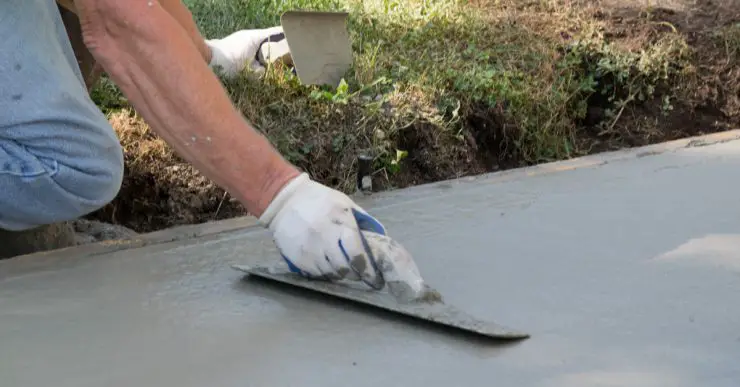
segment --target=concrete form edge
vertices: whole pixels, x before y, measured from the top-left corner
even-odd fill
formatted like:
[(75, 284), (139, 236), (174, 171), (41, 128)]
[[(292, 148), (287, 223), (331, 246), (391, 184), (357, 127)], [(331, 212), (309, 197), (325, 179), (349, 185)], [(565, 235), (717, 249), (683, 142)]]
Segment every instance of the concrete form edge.
[(593, 154), (570, 159), (538, 164), (531, 166), (511, 169), (476, 175), (417, 185), (399, 190), (391, 190), (374, 193), (368, 196), (374, 200), (396, 196), (401, 191), (407, 192), (424, 191), (435, 188), (452, 188), (453, 185), (485, 181), (494, 184), (536, 176), (547, 175), (581, 169), (598, 167), (608, 164), (679, 151), (683, 149), (713, 145), (733, 141), (740, 140), (740, 128), (716, 133), (691, 137), (660, 143)]
[[(432, 187), (485, 180), (495, 183), (508, 181), (546, 174), (550, 174), (604, 165), (610, 163), (657, 155), (682, 149), (716, 144), (731, 141), (740, 140), (740, 129), (692, 137), (656, 144), (601, 153), (570, 159), (474, 176), (464, 177), (410, 187), (403, 190), (395, 190), (380, 192), (358, 198), (359, 201), (373, 200), (396, 195), (398, 191), (423, 190)], [(106, 254), (127, 249), (138, 248), (151, 245), (190, 239), (241, 230), (257, 226), (257, 219), (251, 216), (245, 216), (225, 220), (182, 226), (140, 235), (130, 239), (106, 241), (42, 252), (16, 257), (10, 260), (22, 258), (44, 261), (46, 257), (73, 256), (77, 257)]]

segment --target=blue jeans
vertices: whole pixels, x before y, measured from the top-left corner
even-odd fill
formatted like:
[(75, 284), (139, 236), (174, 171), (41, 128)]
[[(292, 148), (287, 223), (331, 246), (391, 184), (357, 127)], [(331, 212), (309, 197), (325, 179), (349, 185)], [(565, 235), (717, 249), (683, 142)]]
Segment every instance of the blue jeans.
[(119, 191), (123, 174), (123, 154), (118, 138), (104, 115), (90, 99), (60, 15), (54, 0), (2, 0), (0, 4), (0, 106), (0, 229), (19, 231), (47, 224), (74, 219), (97, 210), (111, 201)]

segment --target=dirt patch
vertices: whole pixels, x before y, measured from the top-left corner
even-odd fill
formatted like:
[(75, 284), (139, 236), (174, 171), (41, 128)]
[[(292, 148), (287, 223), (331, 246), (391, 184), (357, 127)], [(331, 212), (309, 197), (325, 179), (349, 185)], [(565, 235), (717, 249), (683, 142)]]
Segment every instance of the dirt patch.
[(132, 111), (125, 110), (111, 114), (109, 120), (119, 136), (124, 147), (125, 163), (124, 177), (121, 189), (115, 200), (104, 208), (92, 214), (88, 218), (125, 226), (140, 233), (154, 231), (178, 225), (193, 224), (229, 218), (244, 214), (242, 206), (230, 199), (223, 189), (218, 187), (187, 163), (183, 162), (162, 139), (152, 133), (139, 117)]
[[(371, 73), (382, 68), (390, 74), (420, 73), (415, 79), (434, 79), (434, 84), (386, 84), (389, 94), (357, 96), (357, 101), (379, 101), (360, 106), (352, 99), (333, 105), (280, 83), (257, 84), (246, 82), (228, 85), (233, 98), (248, 119), (264, 132), (288, 159), (320, 181), (349, 193), (354, 190), (356, 158), (367, 151), (376, 157), (374, 186), (381, 189), (395, 188), (603, 151), (642, 145), (740, 127), (740, 1), (657, 1), (648, 9), (641, 2), (609, 1), (584, 1), (581, 9), (571, 10), (556, 2), (498, 2), (477, 1), (476, 6), (492, 15), (490, 31), (466, 30), (452, 26), (438, 36), (469, 36), (456, 48), (422, 31), (412, 35), (400, 25), (380, 25), (376, 27), (391, 36), (414, 43), (418, 53), (378, 59), (371, 71), (361, 67), (355, 77), (372, 81)], [(139, 232), (246, 215), (244, 208), (177, 156), (129, 110), (116, 110), (110, 117), (126, 150), (126, 171), (122, 189), (116, 200), (88, 218), (123, 225)], [(441, 52), (434, 68), (417, 68), (413, 58), (431, 56), (430, 52)], [(521, 47), (533, 48), (521, 58)], [(111, 92), (101, 95), (110, 101)]]
[[(740, 105), (737, 100), (740, 90), (740, 75), (738, 57), (740, 30), (737, 24), (740, 20), (740, 1), (678, 1), (663, 1), (650, 9), (630, 5), (630, 1), (614, 3), (612, 9), (604, 8), (595, 12), (594, 16), (608, 21), (606, 33), (613, 41), (634, 50), (638, 50), (660, 38), (661, 34), (672, 31), (679, 31), (690, 48), (690, 67), (679, 82), (669, 82), (678, 86), (671, 101), (664, 100), (667, 90), (660, 90), (657, 96), (641, 103), (633, 104), (623, 111), (619, 121), (598, 136), (614, 142), (609, 148), (644, 145), (660, 141), (736, 128), (740, 122)], [(593, 98), (589, 110), (590, 120), (597, 122), (604, 121), (603, 113), (607, 107), (597, 98)], [(586, 123), (584, 128), (593, 130), (594, 126)]]

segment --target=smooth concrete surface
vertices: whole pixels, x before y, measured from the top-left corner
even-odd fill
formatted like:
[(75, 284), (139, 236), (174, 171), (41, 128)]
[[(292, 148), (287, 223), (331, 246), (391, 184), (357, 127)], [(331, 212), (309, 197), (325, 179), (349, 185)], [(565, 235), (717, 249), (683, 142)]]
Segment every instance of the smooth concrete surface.
[(362, 201), (416, 257), (420, 270), (450, 303), (473, 314), (529, 332), (532, 338), (506, 346), (460, 337), (316, 297), (246, 281), (229, 265), (266, 263), (278, 259), (268, 234), (260, 228), (250, 227), (199, 237), (94, 254), (74, 249), (0, 262), (0, 383), (3, 387), (256, 386), (376, 387), (381, 386), (648, 387), (738, 387), (740, 381), (740, 140), (657, 151), (633, 150), (613, 159), (587, 158), (580, 168), (563, 168), (563, 164), (423, 186), (371, 197)]

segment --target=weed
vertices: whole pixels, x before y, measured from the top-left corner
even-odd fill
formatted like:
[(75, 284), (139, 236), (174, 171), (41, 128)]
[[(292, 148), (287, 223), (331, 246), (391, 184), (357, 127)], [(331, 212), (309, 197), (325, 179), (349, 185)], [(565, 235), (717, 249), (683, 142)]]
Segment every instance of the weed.
[(725, 55), (728, 61), (737, 62), (740, 58), (740, 22), (738, 22), (722, 28), (718, 30), (713, 34), (713, 38), (723, 47)]

